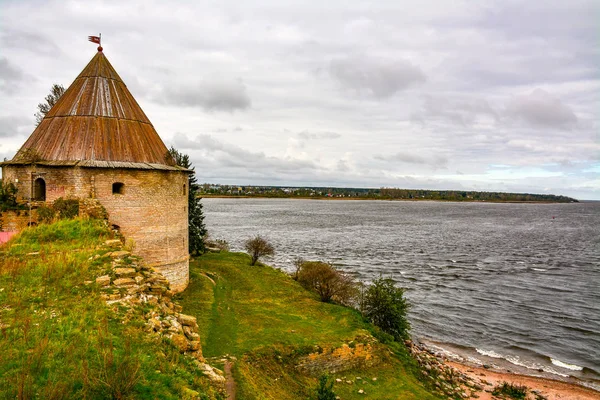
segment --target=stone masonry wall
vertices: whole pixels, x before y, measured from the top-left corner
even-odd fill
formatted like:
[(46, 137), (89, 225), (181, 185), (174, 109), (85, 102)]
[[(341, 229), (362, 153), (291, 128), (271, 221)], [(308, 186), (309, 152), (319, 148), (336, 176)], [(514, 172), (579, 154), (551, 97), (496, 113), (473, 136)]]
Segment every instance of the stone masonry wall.
[(24, 229), (28, 226), (30, 221), (36, 221), (37, 219), (35, 210), (32, 210), (32, 215), (30, 219), (29, 210), (20, 210), (18, 211), (7, 211), (0, 213), (0, 226), (2, 227), (1, 231), (16, 231), (20, 231)]
[(300, 371), (312, 375), (320, 375), (324, 373), (331, 374), (358, 368), (367, 368), (379, 364), (383, 358), (382, 349), (375, 338), (371, 337), (364, 337), (360, 340), (367, 343), (353, 343), (352, 347), (346, 344), (334, 349), (324, 349), (320, 352), (311, 353), (307, 356), (300, 359), (296, 367)]
[[(18, 200), (29, 201), (32, 191), (32, 181), (40, 177), (46, 182), (46, 201), (51, 202), (59, 198), (96, 198), (108, 211), (110, 223), (118, 226), (123, 236), (134, 241), (134, 254), (144, 258), (145, 262), (159, 270), (169, 281), (173, 290), (177, 292), (185, 289), (189, 281), (187, 173), (176, 171), (94, 168), (30, 166), (3, 166), (3, 178), (16, 184), (18, 191)], [(122, 194), (113, 194), (113, 185), (117, 182), (124, 184)]]

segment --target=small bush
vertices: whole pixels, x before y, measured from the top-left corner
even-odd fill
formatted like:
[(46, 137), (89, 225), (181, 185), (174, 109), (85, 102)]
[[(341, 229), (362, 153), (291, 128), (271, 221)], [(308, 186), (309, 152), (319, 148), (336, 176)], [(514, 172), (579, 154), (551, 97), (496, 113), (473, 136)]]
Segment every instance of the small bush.
[(335, 392), (333, 390), (334, 380), (329, 378), (327, 375), (321, 375), (319, 378), (319, 384), (317, 388), (317, 400), (335, 400), (336, 398)]
[(408, 333), (410, 325), (407, 319), (407, 314), (409, 306), (408, 302), (404, 298), (404, 289), (396, 287), (392, 279), (380, 277), (374, 281), (372, 285), (368, 287), (364, 295), (363, 302), (361, 306), (363, 314), (368, 320), (385, 332), (391, 335), (397, 340), (408, 339)]
[(77, 217), (79, 214), (79, 201), (76, 199), (64, 199), (61, 197), (54, 201), (52, 206), (55, 211), (60, 219), (71, 219)]
[(50, 205), (42, 205), (37, 208), (38, 223), (50, 223), (55, 220), (66, 219), (73, 219), (79, 215), (79, 200), (75, 199), (64, 199), (61, 197), (56, 200)]
[(250, 254), (251, 258), (251, 265), (254, 266), (259, 259), (264, 256), (270, 256), (274, 254), (274, 249), (272, 245), (265, 239), (258, 235), (255, 237), (247, 240), (244, 245), (245, 250)]
[(16, 186), (11, 182), (5, 182), (0, 179), (0, 211), (15, 210), (20, 209), (19, 205), (16, 200), (16, 196), (17, 190)]
[(358, 292), (356, 284), (352, 277), (338, 270), (328, 263), (317, 261), (305, 261), (300, 264), (297, 281), (307, 289), (316, 291), (319, 295), (322, 302), (336, 302), (348, 306), (352, 305)]
[(38, 222), (43, 223), (50, 223), (54, 221), (55, 215), (56, 214), (54, 209), (50, 206), (43, 205), (37, 208), (37, 216)]
[(497, 385), (494, 389), (492, 393), (493, 396), (507, 396), (513, 399), (522, 400), (526, 399), (527, 395), (527, 387), (515, 384), (504, 382), (500, 383), (502, 384)]

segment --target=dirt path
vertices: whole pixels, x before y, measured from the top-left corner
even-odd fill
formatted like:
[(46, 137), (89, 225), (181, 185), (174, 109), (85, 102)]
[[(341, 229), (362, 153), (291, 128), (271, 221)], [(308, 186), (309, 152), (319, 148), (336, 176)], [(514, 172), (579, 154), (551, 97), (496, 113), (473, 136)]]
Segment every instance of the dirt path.
[(226, 379), (225, 386), (225, 390), (227, 394), (227, 400), (235, 400), (236, 396), (236, 386), (231, 370), (232, 364), (230, 361), (226, 361), (224, 367), (224, 371)]
[(216, 287), (216, 283), (211, 277), (204, 273), (201, 273), (201, 275), (208, 279), (212, 284), (214, 288), (215, 285)]

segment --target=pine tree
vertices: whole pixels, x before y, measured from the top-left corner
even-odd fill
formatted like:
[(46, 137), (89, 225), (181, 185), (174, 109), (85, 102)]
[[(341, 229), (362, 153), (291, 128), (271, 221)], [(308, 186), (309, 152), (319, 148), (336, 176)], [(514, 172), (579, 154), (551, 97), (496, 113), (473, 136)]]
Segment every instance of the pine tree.
[[(189, 245), (189, 253), (199, 255), (205, 252), (205, 245), (204, 241), (207, 231), (204, 222), (203, 207), (201, 202), (201, 198), (196, 196), (200, 188), (194, 173), (188, 175), (188, 201)], [(178, 166), (188, 169), (194, 170), (187, 154), (182, 154), (172, 146), (169, 150), (169, 154), (171, 155)]]

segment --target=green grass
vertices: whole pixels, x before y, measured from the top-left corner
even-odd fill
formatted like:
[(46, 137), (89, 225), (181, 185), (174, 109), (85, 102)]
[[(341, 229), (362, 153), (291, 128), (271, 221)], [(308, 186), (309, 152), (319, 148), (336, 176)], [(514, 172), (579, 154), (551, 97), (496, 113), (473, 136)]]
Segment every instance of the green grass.
[[(238, 388), (238, 399), (306, 399), (316, 393), (317, 377), (300, 374), (294, 367), (298, 356), (313, 351), (315, 347), (334, 348), (361, 335), (374, 332), (374, 327), (365, 322), (357, 311), (336, 305), (319, 302), (317, 295), (306, 290), (281, 271), (263, 265), (251, 266), (249, 256), (238, 253), (209, 253), (193, 261), (190, 266), (190, 286), (178, 298), (186, 313), (196, 316), (201, 327), (203, 352), (206, 357), (237, 356), (233, 372)], [(352, 384), (336, 383), (333, 390), (344, 399), (364, 398), (358, 391), (362, 387), (370, 398), (385, 399), (437, 399), (417, 380), (418, 368), (401, 344), (391, 343), (389, 350), (392, 354), (380, 364), (367, 370), (349, 371), (335, 374), (334, 378), (353, 380), (357, 376), (366, 378)]]
[[(339, 346), (345, 340), (352, 340), (358, 335), (367, 333), (368, 327), (354, 310), (336, 305), (319, 302), (316, 295), (308, 292), (282, 272), (267, 266), (258, 265), (250, 267), (247, 255), (239, 253), (209, 253), (196, 260), (191, 266), (190, 278), (191, 284), (181, 297), (180, 302), (186, 312), (197, 315), (200, 321), (208, 323), (208, 328), (204, 328), (203, 352), (206, 357), (220, 356), (226, 354), (238, 356), (273, 344), (297, 346), (311, 346), (316, 345)], [(214, 287), (202, 273), (209, 274), (216, 283)], [(213, 300), (211, 305), (206, 301), (207, 297)], [(207, 294), (213, 286), (213, 295)]]
[[(0, 249), (0, 398), (88, 399), (103, 398), (177, 399), (182, 398), (219, 398), (193, 364), (166, 341), (144, 332), (145, 317), (141, 308), (128, 313), (119, 305), (107, 306), (100, 296), (101, 291), (94, 283), (84, 284), (110, 271), (111, 262), (102, 246), (111, 234), (103, 222), (91, 220), (63, 221), (26, 230)], [(317, 377), (300, 374), (294, 367), (299, 357), (319, 348), (334, 348), (361, 335), (376, 332), (355, 310), (319, 302), (317, 295), (307, 291), (280, 271), (266, 266), (249, 267), (249, 256), (233, 253), (206, 254), (191, 264), (191, 279), (189, 288), (178, 297), (185, 313), (195, 315), (198, 319), (205, 357), (236, 356), (233, 372), (238, 388), (238, 399), (307, 399), (316, 393)], [(435, 399), (418, 381), (416, 366), (401, 345), (392, 343), (389, 348), (390, 354), (376, 367), (337, 374), (332, 377), (354, 380), (354, 384), (336, 383), (333, 390), (344, 399), (364, 398), (357, 391), (362, 387), (370, 399)]]
[(142, 331), (145, 321), (141, 312), (135, 312), (125, 321), (122, 307), (114, 305), (109, 307), (100, 297), (100, 289), (94, 284), (83, 284), (109, 271), (112, 263), (108, 257), (93, 258), (106, 252), (101, 246), (111, 235), (103, 222), (94, 220), (70, 220), (28, 229), (0, 248), (0, 398), (68, 398), (156, 398), (175, 399), (182, 398), (188, 389), (212, 393), (205, 380), (195, 369), (189, 360), (183, 357), (171, 345)]

